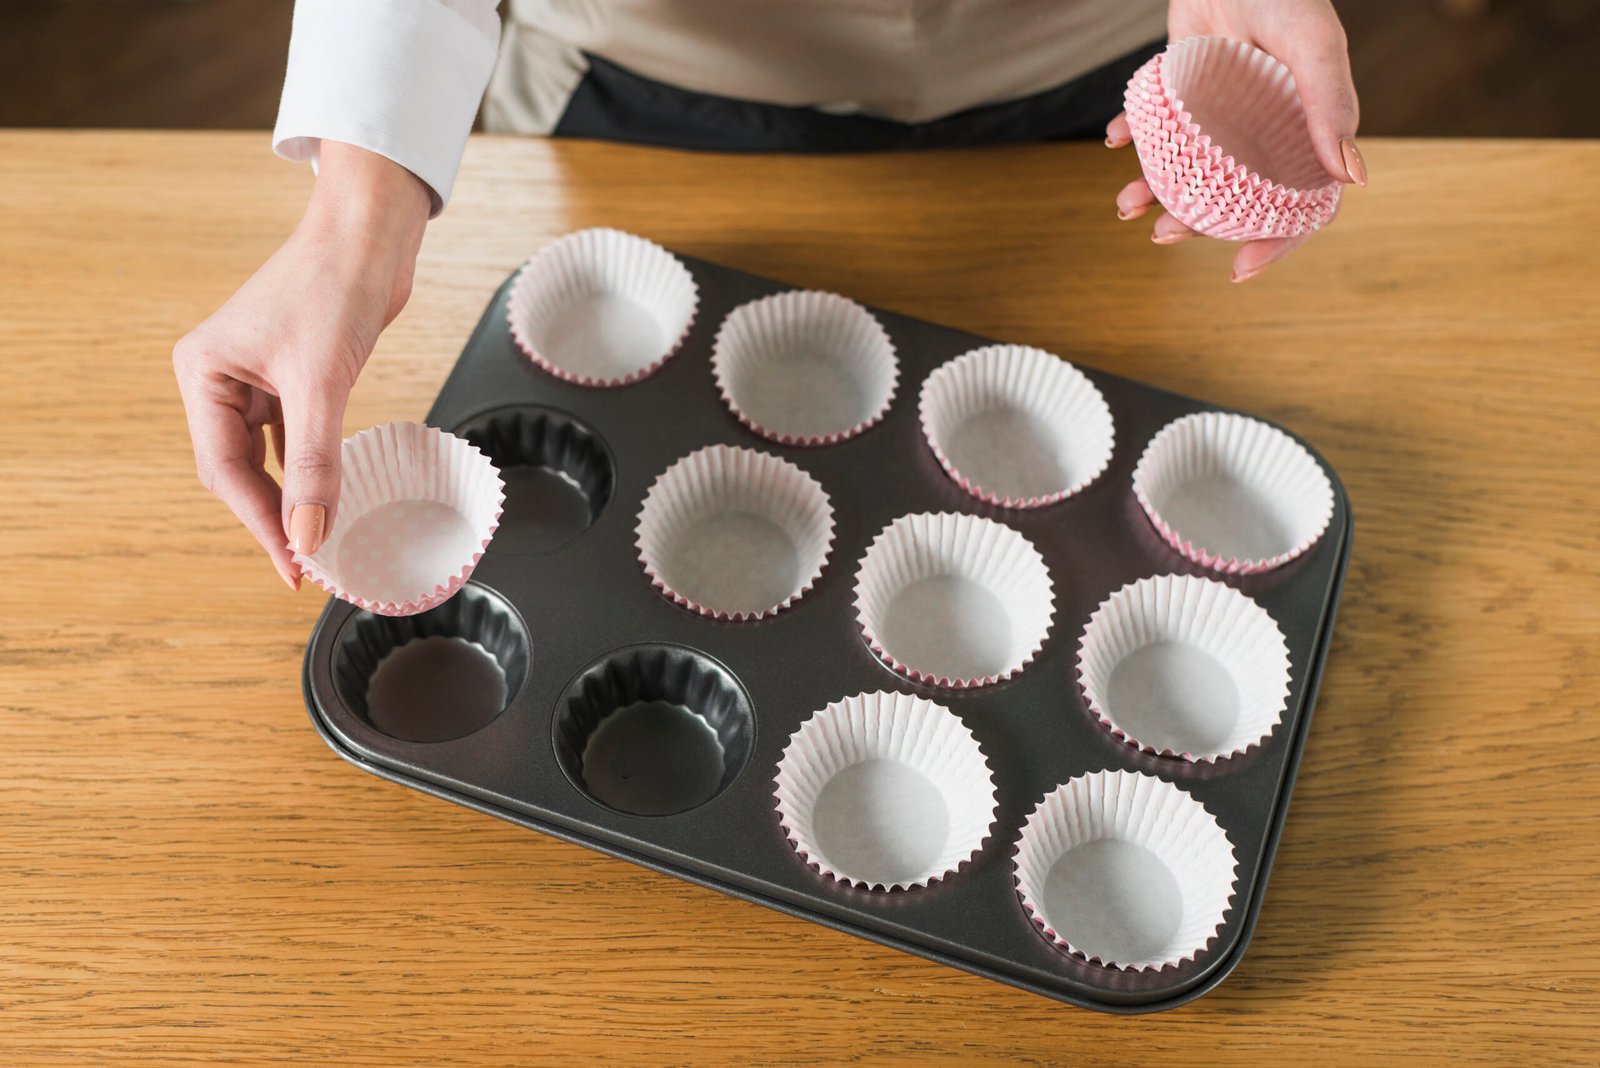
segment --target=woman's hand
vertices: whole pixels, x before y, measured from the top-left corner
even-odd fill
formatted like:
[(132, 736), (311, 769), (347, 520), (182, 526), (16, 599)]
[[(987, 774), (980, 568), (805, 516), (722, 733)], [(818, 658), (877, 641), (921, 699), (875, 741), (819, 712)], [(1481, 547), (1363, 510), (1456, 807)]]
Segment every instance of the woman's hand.
[[(286, 242), (221, 308), (176, 344), (173, 357), (201, 482), (233, 511), (266, 551), (286, 584), (298, 590), (300, 575), (291, 553), (316, 551), (333, 523), (339, 491), (342, 419), (348, 396), (381, 331), (401, 311), (409, 295), (416, 256), (429, 212), (431, 194), (421, 180), (384, 157), (347, 145), (324, 141), (315, 190), (302, 221)], [(266, 435), (269, 430), (285, 482), (281, 489), (265, 469)]]
[[(1339, 181), (1366, 186), (1367, 170), (1354, 141), (1359, 119), (1358, 101), (1351, 77), (1345, 32), (1329, 0), (1171, 0), (1169, 11), (1169, 41), (1200, 35), (1224, 36), (1248, 42), (1281, 60), (1292, 71), (1307, 115), (1309, 130), (1318, 158), (1327, 172)], [(1303, 243), (1309, 235), (1292, 238), (1244, 242), (1233, 260), (1233, 282), (1247, 281)], [(1118, 216), (1125, 220), (1138, 218), (1157, 202), (1143, 178), (1128, 184), (1117, 196)], [(1165, 212), (1156, 221), (1152, 238), (1158, 244), (1175, 244), (1196, 234)], [(1131, 141), (1126, 115), (1119, 114), (1107, 127), (1107, 146), (1117, 148)]]

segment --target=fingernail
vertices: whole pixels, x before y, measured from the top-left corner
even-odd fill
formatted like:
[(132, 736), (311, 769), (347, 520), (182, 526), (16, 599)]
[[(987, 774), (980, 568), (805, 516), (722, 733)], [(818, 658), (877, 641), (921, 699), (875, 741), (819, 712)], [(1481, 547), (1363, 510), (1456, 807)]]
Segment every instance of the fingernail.
[(1146, 207), (1141, 207), (1131, 210), (1124, 210), (1119, 207), (1117, 214), (1119, 218), (1124, 221), (1128, 221), (1139, 217), (1144, 214), (1149, 209)]
[(1152, 233), (1152, 242), (1159, 245), (1169, 245), (1178, 243), (1193, 237), (1196, 232), (1191, 231), (1181, 231), (1164, 235), (1156, 233)]
[(1347, 138), (1342, 140), (1340, 145), (1343, 163), (1351, 181), (1362, 187), (1366, 187), (1368, 183), (1366, 166), (1362, 157), (1353, 140)]
[(1232, 277), (1232, 282), (1236, 284), (1246, 282), (1259, 274), (1264, 270), (1266, 265), (1263, 265), (1243, 272), (1235, 271)]
[(303, 502), (295, 506), (291, 513), (289, 525), (289, 540), (288, 547), (294, 552), (309, 555), (314, 554), (321, 545), (323, 540), (326, 509), (321, 503)]
[(1105, 141), (1105, 145), (1109, 148), (1116, 148), (1128, 142), (1125, 140), (1108, 136)]

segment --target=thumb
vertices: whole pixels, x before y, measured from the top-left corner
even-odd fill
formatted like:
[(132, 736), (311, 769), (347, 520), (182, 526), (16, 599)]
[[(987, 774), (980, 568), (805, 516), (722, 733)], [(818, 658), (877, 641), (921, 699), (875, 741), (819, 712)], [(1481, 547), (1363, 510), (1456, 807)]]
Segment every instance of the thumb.
[(1331, 5), (1315, 4), (1283, 30), (1282, 39), (1269, 45), (1267, 50), (1278, 56), (1291, 70), (1306, 113), (1309, 131), (1319, 161), (1327, 172), (1338, 180), (1364, 186), (1368, 183), (1365, 164), (1353, 140), (1359, 124), (1359, 105), (1351, 73), (1345, 33)]
[(313, 554), (325, 541), (333, 523), (340, 487), (341, 426), (349, 391), (336, 384), (323, 382), (286, 392), (282, 398), (285, 444), (283, 498), (284, 524), (290, 550), (303, 554)]

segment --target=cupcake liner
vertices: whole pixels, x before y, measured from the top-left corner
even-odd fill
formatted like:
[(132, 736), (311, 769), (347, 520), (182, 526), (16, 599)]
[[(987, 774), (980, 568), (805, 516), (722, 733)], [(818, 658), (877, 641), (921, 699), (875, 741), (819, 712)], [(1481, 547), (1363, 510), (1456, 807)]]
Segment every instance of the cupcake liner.
[(995, 683), (1019, 673), (1038, 653), (1051, 628), (1054, 604), (1050, 574), (1041, 555), (1022, 534), (994, 520), (954, 512), (905, 515), (891, 522), (869, 546), (861, 562), (855, 589), (855, 610), (869, 647), (890, 667), (916, 681), (945, 688), (967, 688)]
[(650, 487), (639, 514), (635, 537), (640, 561), (653, 584), (676, 603), (712, 618), (736, 621), (764, 618), (789, 606), (810, 590), (820, 575), (832, 546), (834, 518), (831, 502), (820, 484), (798, 466), (771, 454), (727, 445), (712, 445), (674, 462)]
[(515, 277), (508, 301), (508, 323), (515, 342), (534, 364), (560, 379), (589, 387), (617, 387), (637, 381), (655, 373), (680, 347), (692, 327), (698, 308), (698, 288), (688, 269), (673, 254), (643, 238), (606, 227), (573, 232), (543, 249), (526, 263)]
[(1155, 777), (1131, 771), (1100, 771), (1076, 777), (1045, 796), (1025, 822), (1014, 856), (1015, 883), (1025, 910), (1046, 937), (1076, 956), (1098, 965), (1132, 971), (1158, 971), (1194, 959), (1212, 943), (1231, 909), (1237, 872), (1234, 848), (1223, 828), (1201, 803), (1176, 786)]
[(713, 373), (721, 396), (739, 421), (760, 436), (783, 444), (813, 446), (835, 443), (854, 436), (880, 421), (888, 410), (899, 382), (896, 349), (883, 327), (864, 307), (840, 295), (818, 291), (788, 291), (748, 302), (734, 309), (724, 320), (716, 336), (712, 358)]
[(1090, 709), (1114, 736), (1143, 751), (1208, 763), (1238, 754), (1266, 740), (1280, 722), (1289, 694), (1290, 658), (1285, 636), (1267, 611), (1246, 595), (1215, 580), (1196, 576), (1163, 575), (1127, 584), (1099, 605), (1086, 626), (1078, 651), (1078, 677)]
[(980, 500), (1007, 508), (1034, 508), (1057, 502), (1083, 489), (1107, 469), (1114, 447), (1114, 428), (1110, 409), (1099, 391), (1080, 370), (1048, 352), (1019, 345), (992, 345), (969, 352), (940, 366), (923, 382), (918, 409), (925, 437), (944, 469), (957, 484)]
[(370, 428), (343, 441), (341, 452), (342, 486), (336, 516), (325, 543), (313, 554), (294, 554), (305, 576), (337, 597), (380, 615), (403, 616), (416, 614), (447, 600), (468, 580), (497, 528), (505, 498), (499, 472), (485, 455), (463, 439), (419, 423), (391, 423)]
[(1320, 539), (1331, 521), (1335, 499), (1330, 479), (1308, 450), (1285, 433), (1261, 421), (1232, 413), (1204, 412), (1183, 417), (1167, 425), (1150, 440), (1134, 470), (1133, 487), (1140, 504), (1160, 534), (1179, 552), (1204, 566), (1228, 574), (1246, 574), (1272, 569), (1302, 555)]
[[(1333, 217), (1343, 185), (1326, 174), (1311, 147), (1292, 81), (1276, 61), (1237, 42), (1214, 38), (1183, 41), (1136, 73), (1127, 95), (1129, 122), (1150, 188), (1174, 214), (1209, 235), (1242, 239), (1264, 236), (1293, 236), (1314, 230)], [(1166, 81), (1166, 74), (1175, 74), (1187, 85), (1211, 132), (1202, 134)], [(1243, 161), (1248, 158), (1262, 167), (1310, 184), (1310, 188), (1289, 187), (1251, 170)], [(1215, 141), (1225, 141), (1248, 148), (1229, 157)]]
[(976, 739), (955, 713), (922, 697), (890, 692), (858, 694), (830, 704), (810, 717), (790, 739), (778, 766), (774, 787), (780, 821), (795, 850), (823, 876), (868, 890), (894, 890), (922, 887), (948, 877), (977, 854), (995, 824), (996, 790), (992, 772)]
[(1125, 94), (1126, 115), (1147, 183), (1161, 206), (1191, 229), (1217, 238), (1235, 240), (1297, 236), (1318, 230), (1335, 217), (1344, 185), (1329, 175), (1317, 158), (1293, 76), (1279, 60), (1243, 42), (1220, 37), (1191, 37), (1172, 44), (1134, 73)]

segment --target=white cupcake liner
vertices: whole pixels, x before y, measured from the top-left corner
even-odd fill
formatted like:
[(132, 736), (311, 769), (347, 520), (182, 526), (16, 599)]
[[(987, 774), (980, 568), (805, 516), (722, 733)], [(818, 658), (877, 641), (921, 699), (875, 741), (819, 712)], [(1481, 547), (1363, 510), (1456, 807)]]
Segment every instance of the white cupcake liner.
[(1307, 449), (1285, 433), (1259, 420), (1232, 413), (1208, 412), (1181, 417), (1160, 430), (1147, 445), (1133, 473), (1133, 491), (1158, 532), (1179, 552), (1204, 566), (1228, 574), (1246, 574), (1272, 569), (1302, 555), (1322, 537), (1333, 517), (1334, 493), (1328, 476)]
[(1080, 370), (1048, 352), (1020, 345), (992, 345), (968, 352), (940, 366), (924, 381), (918, 405), (924, 435), (942, 466), (956, 483), (978, 499), (1007, 508), (1034, 508), (1054, 503), (1080, 491), (1103, 473), (1111, 460), (1115, 439), (1112, 415), (1103, 395)]
[(753, 300), (734, 309), (722, 322), (713, 345), (712, 372), (723, 399), (738, 420), (758, 435), (783, 444), (810, 446), (830, 444), (855, 436), (880, 421), (888, 411), (898, 385), (898, 362), (892, 341), (880, 323), (860, 304), (830, 292), (789, 291)]
[(1327, 173), (1316, 156), (1293, 77), (1281, 61), (1243, 42), (1220, 37), (1192, 37), (1173, 43), (1134, 74), (1125, 93), (1125, 106), (1131, 132), (1148, 185), (1163, 207), (1190, 228), (1213, 237), (1234, 240), (1297, 236), (1318, 230), (1336, 215), (1344, 185)]
[(698, 307), (698, 288), (688, 269), (671, 253), (644, 238), (609, 228), (593, 228), (570, 233), (537, 253), (517, 272), (508, 301), (508, 322), (513, 339), (533, 363), (558, 378), (588, 387), (617, 387), (637, 381), (655, 373), (679, 349), (693, 325)]
[(1067, 951), (1094, 964), (1131, 971), (1158, 971), (1193, 959), (1211, 945), (1231, 909), (1237, 872), (1234, 848), (1223, 828), (1201, 803), (1176, 786), (1155, 777), (1131, 771), (1100, 771), (1076, 777), (1045, 796), (1025, 822), (1014, 856), (1015, 883), (1024, 908), (1044, 935)]
[(888, 691), (844, 697), (812, 715), (789, 740), (778, 766), (774, 785), (780, 822), (797, 852), (824, 876), (868, 890), (896, 890), (925, 886), (948, 877), (977, 855), (995, 824), (996, 790), (992, 772), (976, 739), (955, 713), (924, 698)]
[(370, 428), (343, 441), (341, 452), (342, 486), (336, 514), (325, 542), (311, 555), (296, 553), (294, 558), (306, 577), (332, 594), (376, 614), (395, 616), (413, 615), (446, 601), (468, 580), (498, 526), (504, 502), (504, 484), (490, 459), (464, 439), (418, 423), (391, 423)]
[(638, 517), (635, 542), (646, 574), (657, 588), (679, 605), (716, 619), (741, 621), (767, 617), (789, 606), (811, 589), (823, 570), (832, 545), (835, 518), (830, 500), (819, 483), (799, 467), (772, 454), (726, 445), (713, 445), (689, 454), (671, 465), (649, 489)]
[(1246, 595), (1215, 580), (1195, 576), (1163, 575), (1132, 582), (1108, 597), (1091, 616), (1078, 649), (1078, 677), (1090, 709), (1114, 736), (1143, 751), (1200, 762), (1211, 762), (1241, 753), (1269, 738), (1281, 719), (1289, 694), (1290, 658), (1285, 636), (1267, 611)]
[(1039, 652), (1051, 628), (1054, 604), (1051, 578), (1041, 554), (1023, 535), (998, 521), (957, 513), (921, 513), (895, 519), (871, 543), (861, 561), (855, 589), (855, 612), (869, 646), (888, 666), (914, 680), (943, 688), (967, 688), (995, 683), (1019, 673)]

